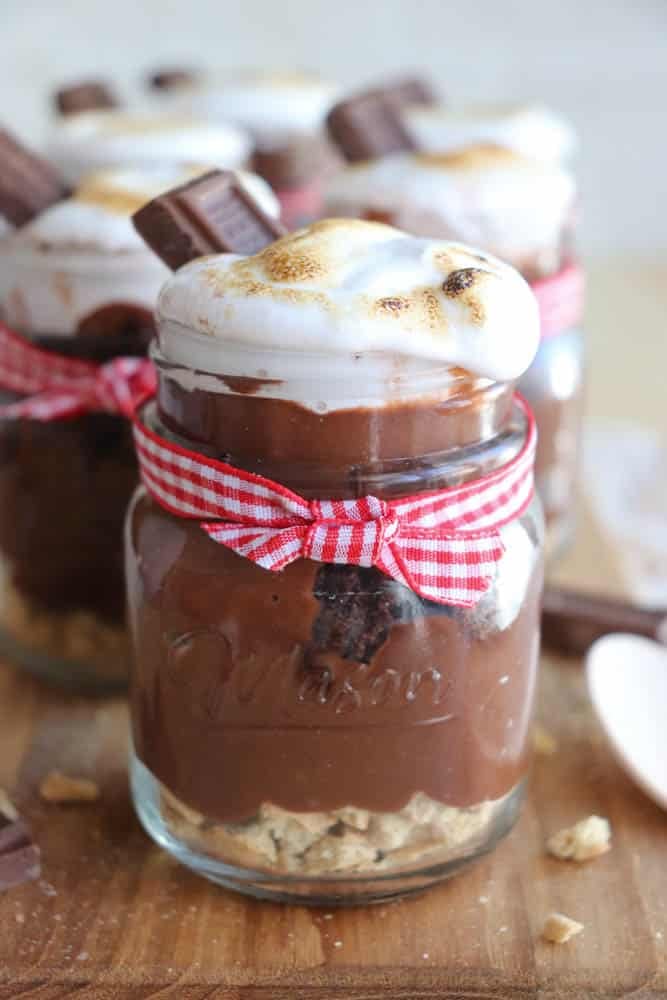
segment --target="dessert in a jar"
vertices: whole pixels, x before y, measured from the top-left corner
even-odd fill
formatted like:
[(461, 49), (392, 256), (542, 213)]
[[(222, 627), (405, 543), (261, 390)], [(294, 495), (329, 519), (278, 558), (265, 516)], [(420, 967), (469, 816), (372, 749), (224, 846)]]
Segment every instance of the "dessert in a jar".
[[(152, 383), (144, 355), (154, 331), (152, 312), (159, 289), (169, 272), (134, 231), (131, 216), (145, 201), (193, 175), (179, 168), (119, 170), (91, 175), (67, 198), (62, 189), (50, 200), (56, 202), (27, 221), (37, 200), (31, 185), (42, 180), (25, 152), (21, 170), (13, 171), (15, 199), (23, 199), (27, 210), (20, 225), (0, 243), (0, 312), (4, 321), (0, 328), (0, 548), (3, 569), (0, 590), (0, 648), (16, 662), (43, 677), (77, 688), (107, 688), (127, 682), (129, 644), (126, 635), (122, 550), (122, 525), (126, 506), (138, 479), (127, 412), (133, 395)], [(250, 186), (277, 213), (275, 198), (261, 179), (252, 177)]]
[(163, 287), (157, 307), (157, 397), (142, 409), (134, 429), (143, 481), (131, 504), (125, 532), (128, 598), (135, 653), (131, 689), (134, 801), (142, 822), (156, 841), (202, 875), (240, 891), (264, 897), (320, 903), (371, 901), (425, 888), (490, 849), (510, 830), (520, 807), (528, 759), (527, 741), (538, 657), (542, 559), (542, 514), (532, 488), (534, 431), (528, 407), (514, 393), (514, 383), (531, 362), (540, 335), (536, 303), (525, 281), (507, 265), (455, 243), (414, 238), (386, 225), (355, 220), (325, 220), (274, 242), (258, 253), (209, 256), (182, 266)]
[(194, 118), (190, 114), (162, 111), (150, 108), (131, 111), (115, 108), (104, 108), (70, 113), (54, 122), (47, 147), (49, 157), (71, 184), (78, 183), (88, 172), (117, 167), (189, 167), (203, 164), (224, 169), (239, 169), (248, 165), (251, 152), (251, 139), (242, 129), (230, 123), (206, 121)]
[[(540, 304), (542, 339), (535, 361), (519, 385), (535, 411), (539, 432), (536, 481), (546, 510), (548, 556), (559, 551), (573, 533), (574, 493), (582, 415), (584, 370), (582, 329), (583, 275), (573, 252), (576, 186), (570, 169), (553, 159), (532, 157), (507, 146), (491, 144), (469, 145), (440, 152), (399, 148), (417, 143), (390, 105), (380, 103), (382, 128), (368, 145), (379, 117), (374, 108), (362, 118), (344, 103), (332, 111), (334, 132), (344, 147), (349, 141), (354, 161), (329, 181), (325, 198), (327, 214), (373, 219), (390, 223), (416, 235), (460, 240), (494, 254), (518, 269), (532, 286)], [(382, 155), (371, 156), (373, 141)]]
[(248, 71), (220, 77), (182, 78), (166, 88), (161, 73), (161, 89), (169, 105), (188, 109), (191, 113), (215, 122), (234, 122), (250, 134), (253, 141), (252, 168), (268, 182), (277, 194), (282, 206), (282, 218), (291, 229), (322, 215), (322, 182), (338, 165), (338, 159), (324, 129), (324, 120), (335, 99), (336, 90), (332, 84), (316, 76), (305, 73)]

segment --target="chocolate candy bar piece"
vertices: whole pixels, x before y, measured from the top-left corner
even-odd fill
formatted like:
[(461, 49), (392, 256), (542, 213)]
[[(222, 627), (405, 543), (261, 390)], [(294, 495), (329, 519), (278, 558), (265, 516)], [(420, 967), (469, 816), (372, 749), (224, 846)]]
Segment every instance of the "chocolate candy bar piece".
[(427, 80), (416, 76), (401, 78), (383, 85), (379, 90), (386, 95), (394, 99), (401, 106), (419, 105), (432, 106), (439, 103), (436, 93)]
[(545, 646), (566, 656), (582, 656), (595, 640), (611, 632), (628, 632), (667, 642), (667, 611), (642, 608), (622, 601), (548, 586), (543, 594), (542, 619), (542, 637)]
[(156, 90), (168, 90), (191, 86), (197, 81), (198, 75), (195, 71), (185, 68), (164, 68), (154, 72), (148, 76), (148, 83), (149, 87)]
[(85, 111), (107, 109), (118, 107), (118, 102), (108, 87), (104, 82), (96, 80), (90, 80), (59, 89), (54, 96), (54, 102), (58, 111), (63, 115), (67, 115)]
[(264, 213), (231, 171), (215, 170), (172, 190), (143, 206), (133, 217), (134, 226), (147, 244), (173, 270), (196, 258), (209, 254), (227, 252), (248, 255), (255, 253), (285, 234), (285, 227)]
[(415, 150), (417, 145), (402, 121), (399, 102), (392, 95), (379, 90), (373, 90), (354, 96), (335, 105), (327, 117), (327, 124), (330, 135), (348, 162), (356, 162), (383, 157), (394, 152)]
[(0, 129), (0, 215), (15, 226), (22, 226), (53, 204), (61, 200), (69, 194), (68, 189), (54, 168), (46, 161), (26, 149), (7, 131)]
[(28, 827), (18, 815), (3, 793), (0, 797), (0, 892), (39, 877), (41, 873), (39, 848), (32, 841)]

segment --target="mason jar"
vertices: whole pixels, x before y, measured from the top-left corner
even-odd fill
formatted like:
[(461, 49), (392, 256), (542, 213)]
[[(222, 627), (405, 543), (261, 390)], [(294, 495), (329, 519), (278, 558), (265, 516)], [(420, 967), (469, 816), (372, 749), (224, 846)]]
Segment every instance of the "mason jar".
[[(423, 889), (491, 850), (515, 823), (524, 792), (539, 643), (543, 526), (539, 500), (499, 530), (504, 548), (492, 584), (473, 608), (428, 601), (374, 567), (316, 562), (302, 558), (273, 573), (212, 540), (195, 519), (176, 517), (140, 485), (131, 503), (126, 526), (127, 585), (134, 654), (131, 688), (133, 797), (140, 819), (152, 837), (182, 862), (221, 885), (255, 896), (320, 904), (373, 901)], [(227, 374), (208, 374), (152, 348), (158, 374), (158, 397), (140, 415), (146, 426), (173, 443), (279, 482), (306, 498), (353, 498), (371, 495), (388, 500), (463, 484), (497, 470), (518, 455), (526, 443), (527, 417), (510, 384), (489, 381), (443, 365), (398, 375), (392, 370), (372, 385), (351, 368), (344, 373), (293, 354), (281, 379), (244, 378), (244, 359), (226, 345)], [(187, 355), (191, 331), (180, 329), (183, 356)], [(267, 354), (261, 366), (270, 371), (276, 359)]]
[[(122, 539), (125, 510), (139, 478), (128, 418), (115, 413), (85, 411), (62, 418), (0, 417), (0, 651), (14, 662), (44, 678), (81, 690), (127, 686), (130, 646), (126, 627)], [(0, 310), (9, 329), (31, 347), (40, 349), (58, 373), (65, 359), (103, 365), (119, 357), (144, 357), (155, 328), (152, 310), (169, 270), (147, 246), (132, 225), (131, 215), (149, 199), (203, 171), (165, 166), (157, 169), (139, 168), (111, 170), (88, 175), (75, 191), (0, 241)], [(240, 173), (238, 178), (274, 217), (280, 208), (265, 182), (254, 175)], [(18, 396), (4, 393), (3, 403), (18, 402)], [(0, 391), (5, 370), (0, 363)]]

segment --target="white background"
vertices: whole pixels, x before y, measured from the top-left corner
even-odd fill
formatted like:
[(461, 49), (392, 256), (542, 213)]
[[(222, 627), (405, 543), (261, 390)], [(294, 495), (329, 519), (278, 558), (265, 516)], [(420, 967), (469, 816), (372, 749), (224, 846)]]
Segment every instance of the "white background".
[(49, 92), (54, 85), (92, 73), (112, 78), (125, 87), (134, 85), (148, 67), (167, 62), (202, 64), (211, 68), (262, 65), (273, 68), (310, 68), (350, 85), (408, 67), (429, 73), (453, 101), (531, 98), (548, 102), (572, 118), (581, 135), (582, 246), (597, 257), (648, 254), (667, 250), (667, 0), (434, 0), (152, 0), (0, 0), (0, 119), (28, 138), (40, 138), (47, 120)]

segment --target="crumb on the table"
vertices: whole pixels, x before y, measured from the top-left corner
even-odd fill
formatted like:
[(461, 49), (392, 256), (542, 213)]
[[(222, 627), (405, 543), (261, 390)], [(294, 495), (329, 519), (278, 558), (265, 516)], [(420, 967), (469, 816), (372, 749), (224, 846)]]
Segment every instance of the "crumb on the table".
[(581, 862), (594, 858), (608, 851), (611, 846), (611, 828), (607, 819), (598, 816), (592, 815), (570, 827), (560, 830), (547, 841), (547, 851), (558, 859)]
[(545, 756), (550, 756), (556, 753), (558, 749), (558, 744), (554, 736), (544, 727), (537, 722), (533, 727), (532, 734), (533, 749), (538, 754)]
[(543, 926), (542, 935), (543, 939), (549, 942), (559, 944), (565, 943), (584, 929), (584, 925), (574, 920), (563, 914), (556, 912), (552, 912), (547, 918)]
[(53, 770), (41, 782), (39, 789), (40, 796), (46, 801), (52, 803), (70, 803), (91, 802), (99, 799), (100, 793), (98, 785), (90, 779), (67, 775), (57, 770)]

